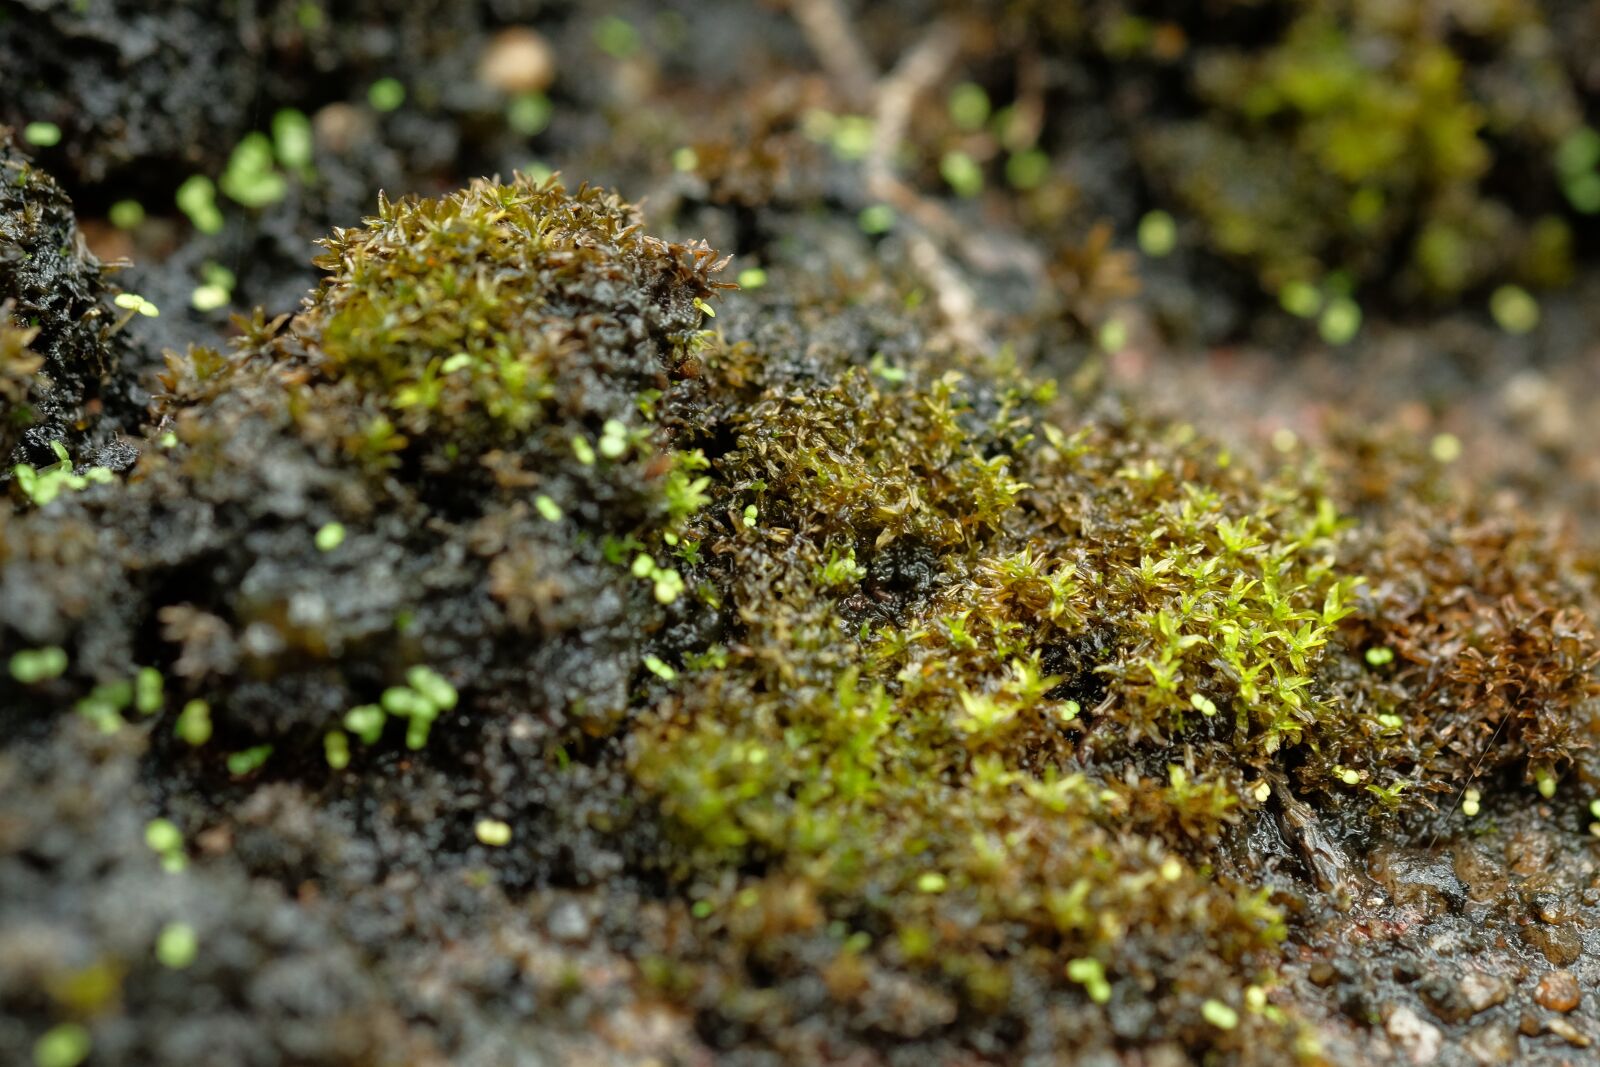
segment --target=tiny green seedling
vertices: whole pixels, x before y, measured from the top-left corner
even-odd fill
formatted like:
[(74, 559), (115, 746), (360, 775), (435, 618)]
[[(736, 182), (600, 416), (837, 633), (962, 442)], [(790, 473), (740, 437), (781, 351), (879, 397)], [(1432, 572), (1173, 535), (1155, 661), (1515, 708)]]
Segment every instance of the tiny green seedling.
[(198, 953), (198, 937), (193, 927), (186, 923), (174, 921), (164, 926), (158, 936), (156, 946), (156, 957), (163, 966), (173, 970), (183, 970), (192, 965)]
[(11, 656), (8, 668), (13, 679), (24, 685), (36, 685), (61, 677), (68, 665), (68, 657), (64, 650), (55, 645), (39, 649), (18, 651)]
[(146, 824), (144, 835), (146, 845), (160, 857), (163, 866), (167, 871), (175, 873), (183, 870), (187, 864), (182, 833), (169, 819), (157, 818)]
[(177, 718), (174, 727), (174, 734), (192, 747), (204, 746), (210, 739), (212, 732), (212, 726), (209, 703), (201, 699), (193, 699), (187, 702)]

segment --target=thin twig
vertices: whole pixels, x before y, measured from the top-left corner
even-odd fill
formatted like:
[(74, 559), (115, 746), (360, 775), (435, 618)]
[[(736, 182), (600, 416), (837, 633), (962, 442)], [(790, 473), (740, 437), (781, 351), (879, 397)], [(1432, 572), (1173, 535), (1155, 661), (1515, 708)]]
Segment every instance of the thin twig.
[(851, 102), (863, 109), (871, 102), (879, 76), (876, 66), (864, 48), (839, 0), (791, 0), (789, 8), (816, 57)]

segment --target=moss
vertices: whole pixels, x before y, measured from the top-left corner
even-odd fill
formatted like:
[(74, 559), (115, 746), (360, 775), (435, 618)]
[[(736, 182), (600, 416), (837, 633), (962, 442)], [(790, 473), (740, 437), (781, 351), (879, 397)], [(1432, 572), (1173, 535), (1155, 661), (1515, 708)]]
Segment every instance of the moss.
[[(628, 882), (654, 900), (608, 913), (647, 987), (697, 1014), (705, 1031), (783, 1051), (816, 1023), (844, 1048), (903, 1040), (941, 1049), (1136, 1045), (1264, 1063), (1316, 1059), (1306, 1020), (1274, 980), (1306, 893), (1346, 894), (1353, 836), (1394, 834), (1465, 781), (1521, 774), (1542, 788), (1583, 763), (1597, 704), (1588, 579), (1559, 539), (1431, 484), (1305, 455), (1234, 457), (1186, 425), (1146, 422), (1106, 399), (1067, 398), (1014, 369), (914, 345), (810, 343), (793, 323), (705, 329), (719, 261), (708, 249), (644, 237), (635, 211), (608, 192), (521, 180), (395, 204), (327, 241), (326, 279), (292, 319), (244, 321), (236, 350), (172, 356), (151, 421), (172, 446), (146, 449), (125, 484), (86, 487), (38, 510), (0, 514), (0, 574), (9, 589), (50, 591), (46, 613), (6, 597), (6, 640), (63, 653), (62, 668), (0, 682), (29, 726), (84, 701), (102, 726), (155, 709), (159, 765), (221, 797), (270, 798), (274, 780), (370, 794), (402, 774), (456, 776), (456, 785), (403, 804), (426, 829), (426, 851), (467, 851), (517, 885)], [(1300, 871), (1301, 896), (1285, 892), (1250, 848), (1266, 841)], [(877, 314), (842, 301), (812, 309), (818, 317)]]

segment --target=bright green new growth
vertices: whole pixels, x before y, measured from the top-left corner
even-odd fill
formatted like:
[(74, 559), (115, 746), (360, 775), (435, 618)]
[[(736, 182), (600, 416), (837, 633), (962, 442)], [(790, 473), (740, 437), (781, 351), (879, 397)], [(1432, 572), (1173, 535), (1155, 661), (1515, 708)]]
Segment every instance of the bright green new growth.
[(211, 737), (212, 727), (209, 703), (200, 699), (194, 699), (187, 702), (174, 723), (174, 734), (191, 746), (198, 747), (205, 745)]
[(330, 522), (320, 527), (316, 532), (314, 539), (315, 544), (318, 550), (324, 552), (332, 552), (344, 543), (346, 532), (344, 526), (336, 522)]
[(198, 231), (211, 235), (220, 232), (224, 226), (224, 219), (216, 203), (216, 185), (205, 175), (192, 175), (181, 184), (175, 194), (175, 201), (180, 210), (188, 217)]
[(62, 138), (62, 132), (59, 126), (54, 123), (41, 121), (27, 123), (23, 130), (23, 138), (27, 143), (39, 147), (52, 147), (58, 144)]
[(54, 1027), (39, 1038), (33, 1047), (33, 1060), (35, 1067), (77, 1067), (86, 1060), (92, 1048), (91, 1036), (85, 1027), (76, 1023), (63, 1023)]
[(51, 447), (58, 459), (58, 463), (40, 470), (26, 463), (13, 467), (14, 482), (26, 498), (37, 507), (45, 507), (64, 492), (84, 490), (92, 484), (108, 484), (115, 481), (115, 474), (107, 468), (98, 466), (87, 467), (81, 475), (73, 471), (69, 454), (61, 442), (52, 442)]
[(384, 77), (373, 83), (368, 92), (368, 100), (373, 108), (381, 112), (390, 112), (398, 109), (405, 100), (406, 92), (404, 84), (394, 77)]
[(274, 751), (274, 746), (270, 744), (261, 744), (229, 754), (225, 762), (230, 774), (236, 777), (244, 777), (263, 767)]
[(172, 922), (163, 927), (158, 936), (156, 947), (156, 957), (163, 966), (173, 970), (184, 970), (193, 963), (198, 953), (198, 937), (193, 927), (184, 922)]
[(272, 142), (265, 134), (254, 132), (245, 136), (235, 148), (218, 185), (225, 194), (245, 207), (261, 208), (281, 200), (287, 193), (287, 184), (283, 176), (274, 169), (274, 152)]
[(67, 653), (59, 647), (52, 646), (43, 649), (18, 651), (10, 657), (9, 668), (12, 678), (24, 685), (34, 685), (60, 677), (68, 665)]
[(160, 857), (163, 867), (170, 872), (182, 871), (187, 865), (187, 860), (182, 833), (171, 821), (164, 818), (158, 818), (150, 821), (146, 826), (144, 837), (148, 847)]
[(272, 127), (273, 149), (279, 164), (288, 170), (304, 175), (309, 174), (312, 162), (314, 141), (311, 123), (304, 113), (296, 109), (281, 109), (273, 116)]

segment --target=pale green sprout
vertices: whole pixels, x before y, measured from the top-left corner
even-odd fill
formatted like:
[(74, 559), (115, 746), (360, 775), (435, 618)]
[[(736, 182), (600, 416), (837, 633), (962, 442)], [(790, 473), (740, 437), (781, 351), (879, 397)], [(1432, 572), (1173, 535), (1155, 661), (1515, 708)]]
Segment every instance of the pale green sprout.
[(768, 283), (768, 273), (761, 267), (751, 267), (741, 270), (737, 277), (737, 283), (741, 289), (746, 289), (750, 290), (762, 288)]
[(382, 112), (392, 112), (402, 105), (406, 96), (406, 88), (398, 79), (391, 77), (384, 77), (373, 83), (368, 90), (368, 101), (375, 110)]
[(212, 733), (212, 726), (209, 703), (201, 699), (192, 699), (186, 703), (175, 723), (174, 731), (177, 736), (191, 746), (198, 747), (208, 743)]
[(693, 301), (693, 306), (702, 313), (711, 318), (716, 318), (716, 312), (707, 302), (697, 296)]
[(507, 125), (520, 136), (531, 137), (543, 132), (549, 124), (554, 108), (547, 96), (540, 92), (525, 92), (514, 96), (509, 103), (506, 110)]
[(245, 136), (235, 147), (218, 185), (227, 196), (246, 207), (259, 209), (282, 200), (287, 192), (287, 181), (274, 167), (273, 144), (265, 134), (254, 132)]
[(182, 970), (192, 965), (197, 955), (198, 947), (198, 937), (193, 927), (186, 923), (174, 921), (164, 926), (158, 936), (156, 946), (156, 955), (159, 962), (169, 969)]
[(1495, 289), (1490, 298), (1490, 311), (1497, 324), (1508, 333), (1515, 335), (1527, 334), (1537, 327), (1541, 317), (1539, 304), (1535, 298), (1520, 286), (1508, 284)]
[(512, 838), (512, 828), (504, 821), (488, 818), (481, 818), (475, 823), (474, 832), (478, 841), (487, 846), (494, 847), (503, 847), (509, 844)]
[(137, 293), (124, 292), (116, 295), (113, 299), (113, 304), (118, 307), (148, 317), (158, 317), (160, 313), (156, 305)]
[(1463, 814), (1469, 818), (1477, 817), (1481, 809), (1481, 792), (1475, 788), (1469, 788), (1464, 792), (1461, 806)]
[(862, 232), (872, 236), (888, 232), (895, 225), (896, 217), (893, 208), (886, 204), (874, 204), (863, 209), (858, 215), (858, 225)]
[(864, 159), (872, 150), (876, 128), (872, 118), (860, 115), (841, 115), (833, 122), (831, 134), (832, 147), (836, 156), (845, 161), (858, 161)]
[(1097, 958), (1077, 958), (1069, 961), (1065, 968), (1068, 979), (1083, 986), (1087, 995), (1095, 1004), (1105, 1004), (1111, 999), (1112, 989), (1106, 978), (1103, 966)]
[(167, 871), (175, 873), (184, 869), (187, 863), (182, 832), (167, 818), (156, 818), (146, 824), (144, 836), (146, 845), (160, 857), (163, 866)]
[(231, 299), (228, 290), (216, 285), (207, 283), (196, 287), (191, 293), (190, 304), (196, 311), (207, 312), (216, 310), (228, 305)]
[(1007, 182), (1014, 188), (1021, 191), (1034, 190), (1044, 183), (1050, 172), (1050, 157), (1041, 149), (1029, 147), (1013, 153), (1008, 157), (1005, 168)]
[(1584, 126), (1569, 134), (1558, 147), (1556, 155), (1556, 166), (1565, 194), (1575, 210), (1583, 214), (1600, 213), (1600, 171), (1600, 132), (1591, 127)]
[(1318, 314), (1323, 305), (1323, 296), (1315, 286), (1303, 281), (1294, 281), (1284, 285), (1279, 293), (1279, 304), (1291, 314), (1301, 318), (1310, 318)]
[(342, 731), (337, 729), (328, 731), (324, 736), (324, 753), (326, 762), (331, 769), (337, 771), (345, 769), (348, 765), (350, 760), (350, 752), (348, 736)]
[(1126, 347), (1129, 338), (1127, 325), (1121, 318), (1113, 317), (1108, 320), (1098, 332), (1097, 339), (1099, 346), (1108, 353), (1117, 353)]
[(346, 536), (345, 526), (337, 522), (331, 522), (324, 525), (317, 530), (314, 539), (315, 547), (320, 551), (326, 553), (335, 550), (344, 543)]
[(964, 131), (974, 132), (983, 128), (991, 113), (991, 103), (987, 92), (978, 84), (968, 81), (959, 84), (952, 88), (948, 101), (949, 114), (955, 125)]
[(224, 228), (224, 219), (215, 201), (216, 188), (211, 179), (203, 175), (192, 175), (181, 184), (175, 194), (175, 201), (180, 210), (188, 217), (197, 230), (206, 234), (216, 234)]
[(971, 198), (978, 196), (984, 188), (984, 176), (981, 168), (971, 155), (962, 150), (952, 150), (944, 154), (940, 162), (940, 173), (952, 190), (960, 197)]
[(917, 878), (916, 886), (919, 892), (927, 894), (938, 894), (944, 892), (948, 887), (948, 879), (940, 872), (925, 872)]
[(680, 173), (692, 173), (699, 168), (700, 162), (698, 154), (694, 148), (689, 146), (681, 146), (672, 153), (671, 160), (674, 170)]
[(1431, 440), (1429, 451), (1433, 459), (1442, 464), (1450, 464), (1459, 459), (1463, 450), (1462, 442), (1456, 435), (1448, 433), (1440, 433)]
[(1146, 213), (1140, 221), (1138, 228), (1138, 242), (1141, 249), (1148, 257), (1157, 258), (1168, 256), (1176, 248), (1177, 232), (1175, 220), (1168, 212), (1157, 209)]
[(742, 513), (743, 525), (747, 528), (753, 528), (756, 524), (758, 517), (758, 507), (753, 503), (745, 506)]
[(653, 654), (647, 654), (643, 659), (644, 666), (653, 674), (664, 681), (670, 682), (676, 679), (677, 673), (672, 667)]
[(602, 434), (598, 442), (599, 454), (609, 460), (620, 459), (627, 451), (629, 445), (627, 427), (620, 420), (609, 419), (603, 425)]
[(108, 212), (108, 219), (116, 228), (124, 230), (132, 230), (142, 224), (146, 216), (145, 209), (138, 200), (130, 199), (123, 199), (112, 204)]
[(633, 25), (620, 17), (608, 15), (597, 21), (593, 31), (594, 40), (597, 46), (608, 55), (616, 59), (627, 59), (639, 50), (641, 43), (638, 32)]
[(368, 744), (376, 742), (381, 734), (387, 715), (408, 720), (406, 739), (408, 749), (419, 750), (426, 745), (432, 724), (441, 712), (451, 710), (457, 706), (459, 696), (455, 688), (439, 673), (422, 664), (408, 668), (405, 686), (394, 686), (384, 691), (377, 706), (365, 705), (350, 709), (344, 717), (344, 726)]
[(116, 480), (112, 471), (102, 466), (88, 467), (81, 475), (72, 470), (68, 452), (60, 442), (52, 442), (51, 447), (58, 460), (56, 464), (39, 471), (28, 464), (20, 464), (12, 469), (17, 486), (34, 505), (41, 507), (46, 506), (63, 492), (83, 490), (91, 484), (108, 484)]
[(275, 747), (270, 744), (260, 744), (232, 753), (226, 758), (226, 765), (230, 774), (236, 777), (242, 777), (250, 774), (261, 768), (271, 756)]
[(873, 353), (869, 359), (868, 370), (875, 376), (891, 384), (900, 384), (906, 381), (909, 375), (904, 368), (889, 364), (881, 350)]
[(1364, 658), (1368, 665), (1375, 667), (1381, 667), (1392, 663), (1395, 658), (1394, 650), (1386, 646), (1376, 646), (1365, 650)]
[(137, 673), (134, 685), (134, 706), (142, 715), (150, 715), (160, 711), (164, 703), (164, 680), (160, 671), (152, 667), (143, 667)]
[(312, 162), (314, 138), (311, 123), (304, 113), (293, 107), (277, 110), (272, 121), (273, 148), (278, 161), (284, 168), (303, 174), (309, 173)]
[(54, 123), (43, 121), (29, 122), (24, 128), (23, 133), (24, 140), (31, 145), (38, 147), (52, 147), (58, 144), (62, 138), (62, 132), (59, 126)]
[(33, 1045), (33, 1060), (35, 1067), (79, 1067), (88, 1056), (92, 1048), (92, 1040), (88, 1030), (78, 1023), (64, 1023), (54, 1027), (41, 1036)]
[(1350, 297), (1338, 296), (1331, 299), (1323, 310), (1319, 319), (1319, 333), (1323, 340), (1331, 345), (1342, 345), (1351, 341), (1359, 331), (1362, 321), (1362, 313), (1358, 304)]
[(14, 680), (24, 685), (33, 685), (58, 678), (65, 672), (69, 658), (64, 650), (55, 645), (35, 650), (22, 650), (13, 654), (9, 663), (10, 673)]
[(540, 494), (535, 497), (535, 508), (544, 519), (549, 522), (559, 522), (563, 517), (564, 513), (551, 497), (544, 494)]
[(1222, 1001), (1214, 999), (1207, 999), (1202, 1005), (1201, 1012), (1202, 1016), (1207, 1022), (1221, 1030), (1230, 1031), (1236, 1028), (1239, 1022), (1239, 1016), (1236, 1010)]
[(346, 712), (343, 721), (346, 728), (367, 744), (375, 744), (381, 735), (386, 719), (383, 709), (371, 704), (354, 707)]

